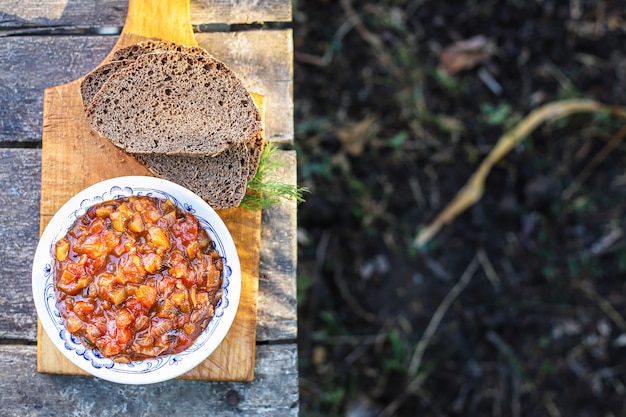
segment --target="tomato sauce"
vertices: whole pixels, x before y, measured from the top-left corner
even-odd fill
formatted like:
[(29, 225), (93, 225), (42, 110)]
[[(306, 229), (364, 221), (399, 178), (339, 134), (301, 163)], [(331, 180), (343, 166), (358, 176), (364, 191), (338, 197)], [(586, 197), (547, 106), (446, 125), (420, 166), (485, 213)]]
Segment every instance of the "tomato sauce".
[(98, 203), (88, 210), (55, 245), (55, 290), (57, 305), (69, 332), (76, 336), (89, 348), (96, 348), (105, 356), (122, 363), (181, 352), (191, 345), (208, 324), (221, 297), (223, 262), (211, 239), (193, 214), (179, 208), (172, 201), (145, 196), (131, 196)]

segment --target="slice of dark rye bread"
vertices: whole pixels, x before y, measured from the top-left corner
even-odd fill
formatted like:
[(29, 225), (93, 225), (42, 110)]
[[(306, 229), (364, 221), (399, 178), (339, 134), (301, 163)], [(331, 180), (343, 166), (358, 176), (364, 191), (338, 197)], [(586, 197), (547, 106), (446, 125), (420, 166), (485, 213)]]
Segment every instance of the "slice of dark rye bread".
[[(110, 76), (120, 69), (124, 68), (134, 61), (126, 59), (121, 61), (112, 61), (102, 65), (95, 69), (85, 76), (81, 84), (81, 94), (85, 109), (88, 107), (95, 95)], [(260, 130), (259, 133), (246, 144), (250, 154), (249, 157), (248, 182), (252, 179), (256, 173), (263, 147), (263, 137)], [(149, 159), (149, 154), (145, 154)], [(159, 161), (164, 159), (159, 157)], [(147, 158), (141, 158), (142, 161)]]
[(159, 177), (172, 181), (189, 189), (197, 194), (216, 209), (238, 207), (245, 194), (248, 182), (254, 177), (257, 171), (263, 147), (263, 138), (260, 133), (257, 138), (251, 143), (236, 145), (214, 157), (208, 156), (196, 156), (153, 154), (132, 154), (138, 161), (145, 165), (148, 170)]
[(172, 51), (148, 53), (138, 56), (134, 62), (111, 75), (94, 96), (86, 111), (87, 118), (94, 130), (120, 148), (131, 153), (183, 154), (188, 155), (216, 155), (235, 144), (248, 142), (256, 137), (261, 128), (260, 114), (250, 94), (233, 72), (220, 62), (201, 54)]
[(200, 54), (207, 57), (212, 58), (208, 52), (199, 46), (187, 46), (167, 41), (155, 40), (149, 40), (124, 47), (114, 51), (111, 61), (96, 68), (86, 75), (81, 83), (81, 94), (85, 110), (95, 95), (110, 76), (135, 61), (137, 57), (152, 52), (174, 51)]
[(108, 79), (112, 75), (132, 63), (134, 61), (128, 60), (121, 60), (117, 61), (112, 61), (96, 68), (86, 75), (81, 82), (80, 87), (81, 96), (83, 101), (83, 105), (86, 110), (96, 94)]
[(167, 155), (163, 154), (136, 154), (135, 157), (148, 168), (151, 172), (159, 177), (172, 181), (187, 188), (205, 200), (215, 209), (238, 207), (245, 194), (248, 181), (249, 165), (249, 152), (245, 144), (238, 144), (213, 157), (207, 156)]

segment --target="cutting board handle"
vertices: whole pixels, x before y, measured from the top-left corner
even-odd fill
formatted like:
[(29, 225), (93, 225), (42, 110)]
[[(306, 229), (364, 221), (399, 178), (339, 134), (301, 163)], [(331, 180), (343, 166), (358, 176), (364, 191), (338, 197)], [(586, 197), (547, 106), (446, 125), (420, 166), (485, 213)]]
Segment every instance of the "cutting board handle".
[(123, 30), (113, 50), (149, 39), (157, 39), (174, 42), (186, 45), (197, 45), (190, 19), (190, 0), (129, 0), (128, 10)]

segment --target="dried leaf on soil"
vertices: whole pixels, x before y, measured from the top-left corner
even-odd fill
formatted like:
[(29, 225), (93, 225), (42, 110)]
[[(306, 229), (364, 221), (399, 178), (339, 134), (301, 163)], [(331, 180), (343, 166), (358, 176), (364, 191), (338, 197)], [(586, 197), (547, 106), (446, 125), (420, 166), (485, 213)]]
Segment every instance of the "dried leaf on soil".
[(440, 55), (440, 65), (442, 70), (449, 76), (454, 75), (464, 70), (470, 69), (486, 61), (490, 56), (490, 48), (488, 39), (484, 35), (479, 35), (468, 39), (455, 42), (444, 49)]

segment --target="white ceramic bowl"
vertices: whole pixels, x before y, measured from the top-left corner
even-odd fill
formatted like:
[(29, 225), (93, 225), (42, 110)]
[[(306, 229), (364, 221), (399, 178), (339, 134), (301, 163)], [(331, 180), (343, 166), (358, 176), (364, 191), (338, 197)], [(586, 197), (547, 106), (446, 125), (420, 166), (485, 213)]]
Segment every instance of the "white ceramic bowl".
[[(34, 301), (41, 324), (54, 345), (75, 365), (94, 376), (113, 382), (127, 384), (146, 384), (159, 382), (175, 378), (192, 369), (206, 359), (222, 341), (228, 332), (237, 311), (241, 293), (241, 272), (239, 259), (234, 242), (226, 226), (214, 210), (198, 196), (177, 184), (158, 178), (138, 176), (128, 176), (106, 180), (85, 189), (72, 198), (54, 215), (42, 235), (35, 254), (32, 273), (32, 284)], [(170, 198), (180, 207), (194, 214), (212, 239), (224, 262), (222, 298), (215, 310), (215, 314), (205, 330), (188, 349), (178, 354), (167, 355), (151, 360), (134, 361), (129, 364), (120, 364), (102, 356), (98, 350), (87, 349), (80, 341), (68, 332), (56, 305), (53, 277), (53, 254), (56, 241), (65, 235), (77, 218), (84, 214), (93, 205), (100, 202), (130, 195), (147, 195), (160, 198)]]

